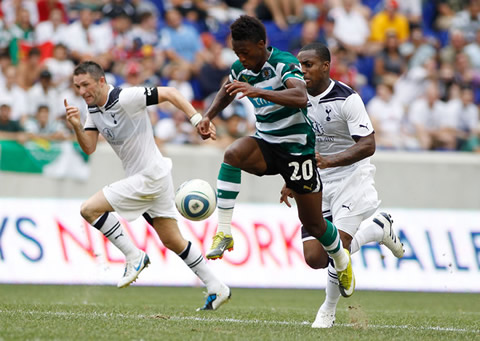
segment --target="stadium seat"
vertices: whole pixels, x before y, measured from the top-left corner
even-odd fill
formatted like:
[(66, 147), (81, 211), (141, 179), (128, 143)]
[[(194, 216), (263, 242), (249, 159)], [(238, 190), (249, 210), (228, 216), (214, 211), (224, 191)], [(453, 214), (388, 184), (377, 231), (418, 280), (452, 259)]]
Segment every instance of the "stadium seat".
[(370, 56), (359, 56), (356, 61), (355, 65), (359, 73), (360, 73), (366, 77), (367, 77), (368, 83), (368, 84), (372, 86), (374, 85), (373, 80), (374, 82), (374, 69), (375, 61), (374, 57)]

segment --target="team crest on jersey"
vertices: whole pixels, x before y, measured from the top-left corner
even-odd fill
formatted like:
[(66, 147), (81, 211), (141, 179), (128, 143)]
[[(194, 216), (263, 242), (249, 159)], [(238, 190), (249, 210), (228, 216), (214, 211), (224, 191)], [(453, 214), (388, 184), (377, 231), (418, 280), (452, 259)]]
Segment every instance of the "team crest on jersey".
[(331, 114), (332, 108), (328, 105), (326, 105), (325, 109), (326, 115), (327, 113), (326, 120), (327, 121), (331, 121), (330, 112)]
[(270, 68), (266, 68), (262, 70), (262, 75), (264, 79), (268, 79), (272, 77), (273, 73), (271, 69)]
[(102, 131), (102, 134), (107, 140), (111, 141), (115, 139), (115, 138), (114, 134), (112, 130), (108, 128), (104, 128)]

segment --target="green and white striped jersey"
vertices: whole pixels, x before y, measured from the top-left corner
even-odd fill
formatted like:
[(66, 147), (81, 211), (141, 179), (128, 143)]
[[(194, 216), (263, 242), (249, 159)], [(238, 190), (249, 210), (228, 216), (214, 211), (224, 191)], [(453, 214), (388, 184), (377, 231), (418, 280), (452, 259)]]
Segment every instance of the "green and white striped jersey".
[[(296, 155), (300, 155), (313, 154), (315, 146), (315, 135), (307, 115), (307, 108), (292, 108), (283, 106), (266, 100), (261, 98), (254, 98), (248, 97), (255, 109), (256, 121), (256, 136), (270, 143), (277, 144), (291, 154)], [(290, 53), (281, 51), (273, 47), (269, 47), (270, 56), (263, 66), (259, 73), (255, 73), (251, 70), (244, 68), (239, 59), (231, 66), (230, 81), (237, 80), (237, 81), (246, 82), (255, 87), (264, 89), (277, 91), (286, 89), (286, 81), (290, 78), (294, 78), (303, 81), (303, 74), (298, 60)]]

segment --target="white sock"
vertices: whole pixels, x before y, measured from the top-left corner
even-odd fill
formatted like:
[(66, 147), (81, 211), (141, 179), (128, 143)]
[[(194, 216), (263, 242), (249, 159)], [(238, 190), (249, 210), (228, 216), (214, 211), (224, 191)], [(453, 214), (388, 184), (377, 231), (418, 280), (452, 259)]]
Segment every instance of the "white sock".
[(233, 208), (228, 209), (218, 208), (218, 224), (217, 233), (222, 232), (226, 235), (232, 235), (231, 229), (231, 225), (233, 214)]
[(114, 214), (110, 214), (107, 212), (105, 213), (91, 224), (106, 236), (112, 244), (113, 244), (124, 254), (127, 260), (135, 258), (139, 255), (139, 249), (135, 246), (131, 240), (127, 235), (123, 233), (123, 228), (121, 224)]
[(339, 284), (336, 271), (331, 262), (329, 261), (327, 282), (325, 291), (326, 291), (325, 301), (319, 309), (325, 312), (335, 312), (337, 304), (339, 300), (340, 296)]
[(383, 229), (377, 224), (372, 221), (371, 220), (368, 224), (361, 229), (357, 231), (352, 240), (351, 245), (351, 252), (352, 254), (358, 251), (360, 247), (370, 242), (381, 242), (383, 238)]
[(218, 279), (213, 273), (208, 266), (199, 249), (193, 245), (189, 240), (187, 247), (178, 255), (186, 264), (200, 279), (205, 285), (209, 294), (218, 292), (220, 287), (221, 283)]

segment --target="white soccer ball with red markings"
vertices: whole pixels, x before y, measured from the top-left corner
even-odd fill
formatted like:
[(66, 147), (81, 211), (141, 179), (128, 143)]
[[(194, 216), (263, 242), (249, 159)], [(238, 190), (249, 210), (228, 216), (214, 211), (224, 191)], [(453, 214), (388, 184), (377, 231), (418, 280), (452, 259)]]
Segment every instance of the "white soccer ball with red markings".
[(191, 179), (180, 185), (175, 194), (175, 203), (177, 209), (183, 217), (193, 221), (198, 221), (206, 219), (212, 215), (216, 207), (216, 193), (212, 186), (207, 181), (200, 179)]

